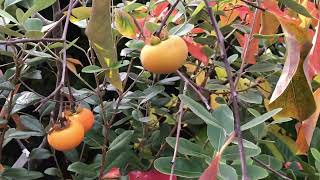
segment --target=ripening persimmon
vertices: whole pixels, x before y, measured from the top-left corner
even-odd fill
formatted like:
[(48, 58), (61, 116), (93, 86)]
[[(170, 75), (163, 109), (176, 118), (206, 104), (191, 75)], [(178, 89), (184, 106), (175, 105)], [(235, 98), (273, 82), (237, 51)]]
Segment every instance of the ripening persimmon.
[(93, 112), (89, 109), (82, 107), (78, 107), (75, 113), (67, 112), (65, 112), (66, 118), (71, 121), (77, 121), (81, 123), (84, 129), (84, 131), (85, 133), (89, 131), (93, 126), (94, 122), (94, 116)]
[(145, 45), (142, 50), (140, 56), (141, 62), (144, 68), (150, 72), (158, 74), (165, 74), (172, 73), (179, 69), (186, 61), (188, 54), (188, 48), (186, 44), (182, 38), (178, 36), (169, 36), (168, 39), (161, 41), (158, 43), (154, 45), (150, 44)]
[(84, 129), (81, 123), (77, 121), (67, 121), (67, 125), (65, 127), (59, 128), (55, 128), (50, 132), (49, 133), (47, 137), (49, 145), (53, 148), (60, 151), (69, 151), (75, 148), (83, 141), (84, 137)]

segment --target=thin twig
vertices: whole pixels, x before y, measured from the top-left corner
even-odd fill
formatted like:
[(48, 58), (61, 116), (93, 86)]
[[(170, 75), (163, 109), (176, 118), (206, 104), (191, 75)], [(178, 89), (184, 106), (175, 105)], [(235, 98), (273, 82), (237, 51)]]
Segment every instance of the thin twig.
[(52, 38), (45, 38), (37, 39), (21, 38), (17, 38), (13, 39), (10, 39), (6, 41), (0, 41), (0, 44), (12, 45), (13, 44), (23, 43), (34, 42), (34, 43), (39, 42), (63, 42), (63, 40), (62, 39)]
[(292, 180), (292, 179), (286, 176), (280, 172), (277, 171), (272, 168), (268, 165), (264, 164), (263, 162), (258, 159), (254, 157), (252, 157), (250, 158), (256, 162), (256, 163), (260, 165), (267, 170), (273, 173), (277, 176), (285, 180)]
[(232, 73), (230, 65), (227, 58), (227, 53), (225, 47), (224, 41), (224, 37), (215, 18), (213, 14), (212, 9), (209, 4), (208, 0), (204, 0), (212, 25), (212, 26), (215, 31), (217, 35), (217, 40), (220, 47), (220, 55), (224, 62), (227, 74), (227, 77), (230, 85), (231, 95), (230, 93), (233, 108), (233, 112), (235, 121), (235, 131), (236, 135), (238, 138), (238, 142), (240, 158), (241, 163), (242, 177), (243, 180), (249, 180), (249, 179), (247, 175), (247, 169), (246, 160), (243, 143), (242, 134), (240, 127), (241, 126), (240, 117), (240, 111), (238, 103), (237, 93), (234, 82), (232, 78)]
[[(245, 59), (248, 53), (251, 53), (248, 51), (250, 43), (253, 39), (253, 33), (254, 27), (255, 27), (259, 17), (258, 16), (259, 9), (255, 9), (252, 25), (251, 26), (251, 30), (248, 36), (247, 35), (247, 40), (244, 46), (243, 52), (242, 55), (242, 60), (240, 68), (238, 72), (238, 75), (235, 81), (236, 86), (238, 84), (241, 77), (244, 71), (245, 65), (246, 65), (246, 61)], [(257, 0), (258, 6), (259, 4), (259, 0)]]
[[(172, 164), (171, 167), (170, 180), (174, 179), (173, 178), (174, 172), (176, 165), (176, 159), (178, 151), (179, 145), (180, 136), (181, 128), (182, 119), (184, 114), (183, 107), (184, 105), (182, 101), (180, 101), (179, 112), (178, 110), (179, 115), (178, 119), (176, 135), (176, 139), (174, 151), (173, 157), (171, 163)], [(186, 82), (184, 83), (183, 94), (185, 94), (187, 89), (187, 84)]]
[(171, 7), (165, 16), (163, 20), (162, 20), (159, 28), (155, 33), (156, 36), (160, 37), (161, 32), (164, 27), (165, 26), (168, 19), (170, 15), (171, 15), (175, 8), (178, 4), (180, 0), (176, 0), (175, 2)]
[(257, 5), (252, 2), (245, 0), (239, 0), (249, 5), (250, 6), (251, 6), (262, 11), (266, 11), (267, 10)]
[(187, 77), (186, 77), (178, 70), (176, 71), (178, 75), (182, 78), (182, 80), (192, 88), (197, 94), (200, 98), (201, 100), (205, 105), (207, 109), (208, 110), (212, 109), (211, 108), (208, 102), (207, 98), (205, 98), (201, 92), (200, 93), (199, 89), (192, 84)]

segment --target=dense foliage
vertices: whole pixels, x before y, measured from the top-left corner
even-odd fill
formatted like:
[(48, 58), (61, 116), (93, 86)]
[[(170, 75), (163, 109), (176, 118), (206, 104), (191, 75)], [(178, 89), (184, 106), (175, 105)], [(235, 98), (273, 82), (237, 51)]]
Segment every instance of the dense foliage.
[(199, 179), (203, 180), (268, 179), (320, 179), (320, 130), (317, 124), (320, 111), (320, 55), (320, 38), (319, 1), (315, 0), (154, 0), (147, 1), (75, 0), (64, 1), (53, 0), (0, 0), (0, 95), (1, 100), (0, 123), (0, 179), (142, 179)]

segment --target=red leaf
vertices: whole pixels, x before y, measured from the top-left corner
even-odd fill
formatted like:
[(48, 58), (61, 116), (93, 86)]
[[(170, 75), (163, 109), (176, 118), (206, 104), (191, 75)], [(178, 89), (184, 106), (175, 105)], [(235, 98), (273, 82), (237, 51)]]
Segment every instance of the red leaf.
[(207, 55), (202, 51), (203, 45), (200, 44), (193, 41), (193, 38), (189, 37), (185, 37), (182, 39), (184, 39), (188, 47), (188, 50), (191, 55), (196, 58), (202, 62), (206, 65), (208, 65), (208, 60), (209, 62)]
[(245, 6), (242, 6), (238, 8), (234, 8), (236, 9), (234, 10), (239, 12), (239, 16), (241, 20), (244, 20), (246, 18), (247, 14), (250, 14), (248, 13), (252, 14), (252, 13), (249, 8)]
[(191, 29), (193, 30), (190, 32), (196, 34), (205, 32), (204, 29), (198, 27), (198, 28)]
[(304, 63), (304, 70), (308, 80), (312, 80), (315, 75), (320, 74), (320, 21), (318, 21), (318, 25), (316, 31), (316, 32), (313, 38), (313, 46), (309, 53), (308, 57), (307, 58)]
[[(154, 9), (151, 13), (152, 16), (157, 17), (165, 15), (166, 13), (169, 9), (168, 7), (170, 3), (166, 1), (158, 3), (157, 3), (155, 8)], [(173, 16), (177, 14), (177, 10), (175, 9), (172, 13)]]
[(221, 154), (219, 153), (217, 153), (209, 166), (203, 173), (200, 177), (199, 180), (216, 180), (218, 175), (219, 169), (219, 165), (221, 157)]
[[(132, 171), (128, 173), (129, 180), (167, 180), (171, 177), (169, 175), (163, 174), (155, 170), (152, 170), (148, 171), (144, 171), (146, 172), (140, 171)], [(173, 180), (177, 180), (177, 178), (174, 174), (173, 179)]]
[(209, 1), (209, 6), (215, 6), (217, 4), (216, 1), (211, 1), (210, 3)]
[(110, 169), (108, 173), (103, 176), (102, 179), (116, 179), (121, 177), (121, 173), (119, 168), (114, 167)]
[(156, 16), (157, 17), (168, 7), (169, 3), (170, 2), (163, 1), (165, 2), (157, 3), (155, 8), (154, 9), (151, 13), (152, 16)]
[[(246, 34), (245, 37), (245, 42), (244, 51), (242, 55), (242, 59), (247, 63), (251, 64), (255, 64), (256, 62), (256, 57), (254, 57), (258, 54), (259, 48), (259, 40), (255, 38), (253, 38), (248, 34)], [(261, 12), (259, 9), (256, 15), (256, 19), (254, 22), (254, 18), (252, 18), (250, 24), (249, 22), (250, 27), (252, 27), (252, 33), (254, 34), (258, 34), (260, 29), (261, 19)], [(251, 26), (253, 25), (253, 27)]]

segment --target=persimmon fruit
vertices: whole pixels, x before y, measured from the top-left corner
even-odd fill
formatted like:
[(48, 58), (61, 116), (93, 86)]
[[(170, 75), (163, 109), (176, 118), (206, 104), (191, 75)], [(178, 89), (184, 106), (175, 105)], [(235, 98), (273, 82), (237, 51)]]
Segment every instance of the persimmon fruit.
[(75, 148), (83, 141), (84, 135), (84, 129), (80, 122), (76, 121), (67, 121), (67, 123), (66, 127), (53, 129), (48, 135), (47, 137), (49, 145), (53, 148), (60, 151), (69, 151)]
[(66, 114), (66, 118), (72, 121), (77, 121), (81, 123), (84, 129), (84, 131), (85, 133), (89, 131), (93, 126), (94, 122), (94, 116), (93, 112), (89, 109), (81, 107), (78, 107), (75, 113), (67, 112)]
[(188, 48), (186, 44), (182, 38), (178, 36), (169, 36), (168, 39), (161, 41), (157, 44), (155, 45), (147, 44), (142, 48), (140, 56), (141, 62), (144, 68), (150, 72), (158, 74), (167, 74), (172, 73), (179, 69), (186, 61), (188, 54)]

